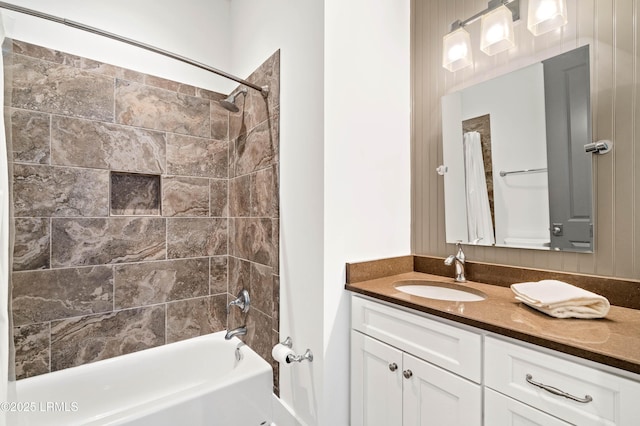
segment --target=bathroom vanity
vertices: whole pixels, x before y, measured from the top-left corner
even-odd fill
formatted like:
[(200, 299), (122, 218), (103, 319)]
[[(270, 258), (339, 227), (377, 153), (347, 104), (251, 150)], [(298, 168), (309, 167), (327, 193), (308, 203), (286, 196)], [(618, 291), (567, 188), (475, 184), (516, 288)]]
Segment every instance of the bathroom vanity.
[(554, 319), (527, 307), (516, 300), (508, 287), (469, 281), (465, 286), (487, 297), (480, 302), (463, 302), (429, 299), (397, 291), (398, 281), (423, 280), (450, 285), (452, 278), (412, 271), (404, 272), (384, 267), (366, 280), (349, 279), (346, 288), (352, 292), (351, 353), (351, 425), (417, 425), (421, 424), (474, 426), (529, 425), (637, 425), (640, 417), (640, 310), (613, 306), (605, 319), (594, 320)]

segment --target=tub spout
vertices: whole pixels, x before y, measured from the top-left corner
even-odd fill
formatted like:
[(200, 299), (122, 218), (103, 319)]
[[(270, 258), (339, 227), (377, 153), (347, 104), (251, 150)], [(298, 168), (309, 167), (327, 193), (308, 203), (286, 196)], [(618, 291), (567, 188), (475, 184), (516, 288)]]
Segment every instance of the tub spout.
[(247, 334), (247, 330), (246, 326), (242, 326), (228, 331), (227, 332), (225, 336), (225, 340), (229, 340), (233, 338), (235, 336), (245, 335)]

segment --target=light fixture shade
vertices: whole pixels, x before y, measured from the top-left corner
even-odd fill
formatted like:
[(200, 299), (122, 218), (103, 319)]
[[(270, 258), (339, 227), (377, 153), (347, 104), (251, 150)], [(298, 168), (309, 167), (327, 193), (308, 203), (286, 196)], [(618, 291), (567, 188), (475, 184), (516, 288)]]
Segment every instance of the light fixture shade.
[(537, 36), (561, 27), (567, 23), (566, 0), (529, 0), (528, 11), (528, 30)]
[(472, 64), (472, 53), (469, 33), (461, 27), (443, 37), (443, 54), (442, 61), (443, 67), (452, 72), (453, 72)]
[(481, 21), (481, 36), (480, 49), (485, 53), (489, 55), (494, 55), (515, 46), (514, 30), (513, 25), (513, 14), (506, 6), (502, 5), (489, 12), (482, 16)]

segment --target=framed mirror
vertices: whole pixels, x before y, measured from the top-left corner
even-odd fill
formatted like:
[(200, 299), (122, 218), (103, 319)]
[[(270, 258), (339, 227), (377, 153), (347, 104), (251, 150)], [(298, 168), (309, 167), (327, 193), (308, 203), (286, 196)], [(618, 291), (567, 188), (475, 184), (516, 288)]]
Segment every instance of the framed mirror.
[(585, 46), (447, 95), (442, 98), (443, 142), (443, 166), (439, 171), (444, 175), (446, 238), (450, 244), (460, 240), (465, 244), (505, 247), (586, 252), (593, 252), (592, 173), (592, 154), (585, 151), (585, 145), (591, 142), (590, 80), (589, 73), (589, 46)]

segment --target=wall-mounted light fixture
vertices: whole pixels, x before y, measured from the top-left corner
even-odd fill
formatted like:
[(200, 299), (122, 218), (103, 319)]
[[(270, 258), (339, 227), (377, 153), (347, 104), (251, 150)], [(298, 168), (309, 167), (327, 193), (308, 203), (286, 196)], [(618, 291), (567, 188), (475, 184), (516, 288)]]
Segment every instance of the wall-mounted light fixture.
[[(493, 55), (509, 49), (515, 46), (513, 22), (520, 19), (520, 0), (490, 0), (486, 9), (463, 21), (457, 20), (451, 24), (450, 32), (443, 37), (443, 67), (453, 72), (472, 64), (472, 51), (469, 33), (463, 28), (481, 18), (481, 31), (480, 50), (489, 55)], [(535, 35), (539, 35), (557, 28), (567, 23), (566, 0), (529, 0), (528, 15), (528, 29)]]

